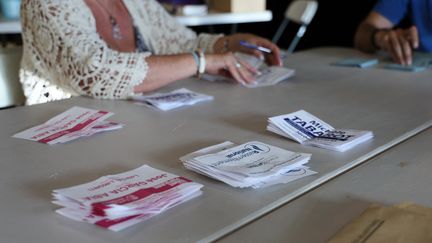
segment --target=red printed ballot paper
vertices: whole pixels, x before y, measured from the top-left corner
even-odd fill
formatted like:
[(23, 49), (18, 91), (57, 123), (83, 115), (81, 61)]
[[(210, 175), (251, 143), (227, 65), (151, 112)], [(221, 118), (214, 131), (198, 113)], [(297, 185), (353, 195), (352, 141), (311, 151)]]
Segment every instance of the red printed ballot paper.
[(52, 144), (68, 142), (75, 139), (86, 136), (90, 136), (96, 133), (106, 131), (114, 130), (122, 128), (124, 126), (118, 123), (105, 121), (108, 117), (112, 116), (114, 113), (78, 107), (72, 107), (66, 111), (52, 118), (43, 124), (26, 130), (16, 134), (12, 137), (35, 141), (52, 145)]
[(104, 176), (96, 180), (85, 184), (53, 191), (53, 203), (64, 207), (56, 211), (56, 212), (69, 218), (79, 221), (91, 223), (113, 231), (119, 231), (150, 218), (186, 201), (196, 197), (202, 194), (202, 185), (191, 181), (188, 179), (170, 173), (155, 169), (146, 165), (144, 165), (136, 169), (126, 172), (114, 175), (110, 175)]

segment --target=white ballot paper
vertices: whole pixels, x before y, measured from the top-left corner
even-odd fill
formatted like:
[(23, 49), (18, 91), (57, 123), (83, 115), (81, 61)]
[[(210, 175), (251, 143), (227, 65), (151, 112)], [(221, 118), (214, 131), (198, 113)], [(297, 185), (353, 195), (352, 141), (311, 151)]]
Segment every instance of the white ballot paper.
[(121, 124), (104, 120), (115, 114), (110, 112), (90, 109), (79, 107), (72, 107), (66, 111), (52, 118), (43, 124), (23, 131), (12, 136), (18, 138), (45, 143), (50, 145), (58, 143), (63, 143), (86, 136), (90, 136), (96, 133), (113, 130), (120, 129), (124, 126)]
[[(295, 70), (283, 67), (267, 66), (264, 61), (252, 55), (237, 52), (235, 55), (239, 60), (242, 60), (248, 63), (252, 66), (258, 70), (258, 74), (255, 76), (256, 80), (255, 83), (249, 84), (243, 84), (243, 86), (250, 88), (254, 88), (274, 85), (291, 77), (295, 75)], [(232, 79), (221, 76), (213, 75), (209, 75), (207, 74), (203, 76), (203, 79), (210, 81), (232, 81)]]
[(144, 165), (136, 169), (118, 174), (104, 176), (94, 181), (76, 186), (53, 191), (53, 203), (63, 207), (55, 212), (72, 219), (97, 225), (114, 231), (118, 231), (148, 219), (186, 201), (196, 197), (202, 194), (202, 185), (191, 181), (188, 179)]
[(301, 110), (296, 112), (284, 115), (277, 116), (269, 118), (268, 123), (267, 130), (296, 141), (303, 144), (319, 147), (326, 149), (343, 152), (369, 139), (373, 138), (373, 133), (370, 131), (362, 131), (346, 129), (335, 129), (335, 128), (309, 113), (303, 110)]
[(166, 111), (183, 106), (188, 105), (193, 105), (199, 102), (213, 100), (213, 97), (208, 95), (203, 94), (191, 91), (185, 88), (183, 88), (167, 93), (158, 93), (150, 95), (136, 95), (132, 97), (131, 96), (132, 100), (138, 101), (157, 108), (161, 110)]
[[(191, 153), (180, 158), (186, 168), (221, 181), (234, 187), (245, 188), (245, 187), (260, 188), (275, 184), (286, 183), (315, 173), (304, 166), (311, 158), (311, 154), (297, 153), (282, 149), (278, 147), (259, 142), (254, 141), (238, 145), (228, 141), (223, 143), (211, 146)], [(304, 173), (298, 173), (301, 168)]]

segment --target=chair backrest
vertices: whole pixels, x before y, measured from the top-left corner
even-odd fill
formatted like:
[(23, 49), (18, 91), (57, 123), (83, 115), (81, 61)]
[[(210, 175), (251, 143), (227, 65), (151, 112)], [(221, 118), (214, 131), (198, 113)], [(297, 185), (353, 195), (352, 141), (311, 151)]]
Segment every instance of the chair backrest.
[(308, 25), (312, 20), (318, 8), (318, 3), (317, 1), (309, 0), (296, 0), (291, 3), (287, 9), (285, 13), (285, 18), (302, 25)]
[(291, 2), (287, 9), (285, 13), (285, 17), (274, 36), (273, 37), (272, 42), (277, 44), (285, 29), (290, 21), (294, 22), (302, 26), (298, 30), (296, 35), (290, 44), (287, 50), (287, 53), (292, 53), (296, 47), (298, 43), (303, 36), (309, 24), (312, 20), (318, 8), (318, 2), (314, 0), (296, 0)]

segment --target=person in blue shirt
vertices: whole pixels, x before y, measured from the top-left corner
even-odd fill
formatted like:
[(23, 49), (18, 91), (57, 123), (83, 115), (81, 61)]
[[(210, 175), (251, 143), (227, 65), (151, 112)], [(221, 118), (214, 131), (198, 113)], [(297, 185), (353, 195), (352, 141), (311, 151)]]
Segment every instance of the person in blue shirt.
[[(383, 50), (388, 52), (392, 57), (395, 62), (404, 65), (412, 65), (412, 60), (413, 50), (425, 52), (432, 52), (432, 0), (378, 0), (374, 8), (358, 27), (354, 39), (354, 44), (356, 48), (366, 52), (374, 52), (378, 50)], [(409, 28), (400, 28), (396, 26), (405, 18), (409, 18), (411, 25)]]

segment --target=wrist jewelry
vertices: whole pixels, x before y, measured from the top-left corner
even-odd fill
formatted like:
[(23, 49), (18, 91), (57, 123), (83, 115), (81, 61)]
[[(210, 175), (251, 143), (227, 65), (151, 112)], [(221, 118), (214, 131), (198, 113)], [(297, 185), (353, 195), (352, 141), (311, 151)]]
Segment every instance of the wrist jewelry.
[(199, 63), (198, 67), (197, 76), (199, 78), (201, 78), (202, 74), (204, 74), (206, 66), (206, 63), (204, 51), (203, 51), (200, 49), (199, 49), (196, 51), (199, 58)]
[(191, 54), (192, 54), (197, 68), (197, 72), (198, 72), (200, 64), (199, 56), (197, 52), (198, 51), (192, 51)]

